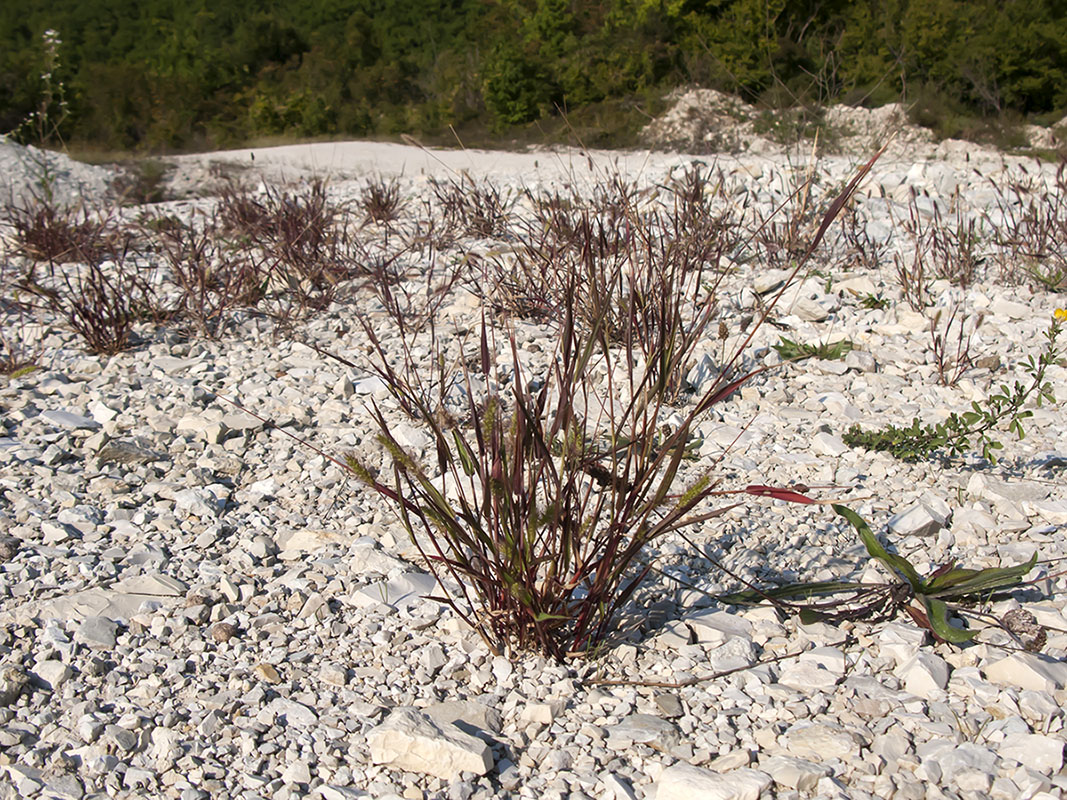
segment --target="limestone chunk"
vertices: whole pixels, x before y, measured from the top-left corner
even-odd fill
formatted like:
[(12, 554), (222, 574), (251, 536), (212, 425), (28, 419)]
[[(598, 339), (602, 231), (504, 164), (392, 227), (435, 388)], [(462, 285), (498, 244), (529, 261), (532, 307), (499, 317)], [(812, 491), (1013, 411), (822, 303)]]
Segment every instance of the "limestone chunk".
[(441, 726), (415, 708), (401, 707), (393, 710), (385, 721), (367, 734), (372, 762), (376, 764), (386, 764), (394, 768), (432, 775), (447, 781), (457, 780), (464, 771), (483, 776), (493, 767), (494, 762), (489, 746), (479, 738), (463, 732), (453, 725)]

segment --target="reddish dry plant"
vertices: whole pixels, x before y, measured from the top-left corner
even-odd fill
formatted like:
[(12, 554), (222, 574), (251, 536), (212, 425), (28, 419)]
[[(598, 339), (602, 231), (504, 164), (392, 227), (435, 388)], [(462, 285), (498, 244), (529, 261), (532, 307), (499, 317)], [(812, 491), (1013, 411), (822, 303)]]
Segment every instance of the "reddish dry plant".
[(133, 246), (137, 232), (131, 228), (120, 230), (113, 221), (113, 212), (92, 212), (85, 207), (58, 206), (50, 196), (35, 195), (27, 205), (7, 208), (8, 222), (14, 227), (16, 250), (31, 262), (18, 282), (18, 288), (34, 297), (62, 318), (82, 338), (89, 352), (107, 354), (119, 352), (128, 346), (133, 326), (154, 303), (148, 268), (139, 265)]
[(700, 169), (691, 169), (669, 184), (665, 202), (646, 200), (645, 194), (617, 176), (595, 191), (593, 203), (581, 207), (579, 197), (564, 203), (557, 193), (533, 203), (537, 213), (534, 223), (517, 228), (518, 242), (511, 252), (490, 259), (482, 285), (489, 306), (528, 318), (558, 323), (568, 302), (577, 302), (573, 318), (587, 333), (600, 325), (608, 340), (626, 349), (629, 358), (641, 358), (658, 377), (667, 380), (672, 397), (683, 390), (684, 360), (716, 311), (715, 294), (725, 273), (720, 265), (724, 254), (738, 247), (740, 226), (723, 195), (721, 181), (711, 187)]
[(88, 208), (84, 205), (68, 206), (59, 205), (48, 195), (37, 193), (25, 203), (5, 206), (4, 213), (5, 221), (12, 227), (15, 253), (35, 262), (54, 265), (99, 260), (129, 250), (132, 240), (132, 233), (120, 231), (113, 220), (114, 212)]
[[(441, 365), (441, 381), (449, 381), (443, 350), (398, 363), (376, 334), (372, 339), (377, 366), (394, 398), (430, 433), (434, 464), (425, 466), (403, 448), (381, 410), (375, 413), (380, 439), (390, 456), (391, 474), (376, 475), (355, 454), (347, 460), (353, 474), (394, 504), (404, 525), (442, 586), (442, 599), (481, 634), (494, 653), (531, 648), (559, 660), (593, 654), (609, 635), (618, 612), (628, 603), (650, 569), (639, 557), (649, 544), (667, 533), (720, 516), (728, 507), (700, 508), (721, 493), (710, 468), (680, 491), (675, 487), (696, 423), (756, 373), (738, 374), (743, 352), (778, 300), (774, 298), (711, 387), (703, 391), (672, 429), (660, 425), (671, 392), (703, 331), (714, 322), (705, 305), (673, 305), (687, 315), (681, 332), (665, 339), (677, 352), (652, 352), (646, 367), (611, 340), (606, 302), (600, 302), (601, 315), (584, 323), (583, 271), (567, 268), (554, 352), (538, 375), (525, 366), (513, 335), (482, 317), (476, 355), (461, 354), (458, 393), (466, 407), (462, 415), (443, 415), (427, 395), (423, 371), (428, 361)], [(802, 270), (833, 221), (875, 161), (875, 155), (831, 204), (804, 252), (799, 255), (793, 276)], [(508, 353), (504, 367), (498, 363), (498, 352)]]
[(440, 208), (441, 213), (449, 228), (457, 228), (463, 235), (480, 238), (499, 238), (506, 233), (517, 197), (487, 182), (478, 182), (465, 172), (457, 178), (453, 177), (443, 182), (431, 177), (430, 186)]
[(1011, 185), (1007, 193), (994, 183), (1002, 224), (994, 225), (996, 242), (999, 248), (997, 255), (1001, 280), (1014, 284), (1029, 282), (1048, 291), (1055, 292), (1067, 289), (1067, 161), (1060, 161), (1052, 187), (1028, 176)]
[(344, 210), (328, 198), (325, 182), (315, 181), (306, 186), (290, 191), (268, 189), (262, 197), (232, 187), (222, 195), (218, 208), (218, 228), (232, 239), (232, 246), (272, 275), (272, 286), (282, 294), (279, 318), (303, 315), (324, 309), (334, 300), (338, 284), (357, 274), (347, 251), (350, 241), (344, 225)]
[(235, 309), (256, 307), (266, 296), (271, 274), (262, 257), (248, 250), (236, 249), (222, 238), (216, 219), (210, 217), (201, 225), (194, 224), (162, 227), (156, 235), (157, 248), (170, 271), (170, 279), (179, 291), (176, 307), (165, 311), (176, 312), (191, 322), (200, 335), (216, 338), (223, 334)]
[(387, 180), (379, 176), (368, 181), (361, 190), (359, 202), (365, 213), (368, 221), (381, 224), (393, 222), (399, 218), (404, 206), (400, 188), (399, 180), (395, 178)]
[(972, 322), (968, 332), (968, 321), (972, 318), (965, 313), (961, 314), (959, 307), (954, 305), (946, 316), (940, 308), (930, 322), (931, 349), (940, 384), (944, 386), (955, 386), (966, 372), (974, 366), (974, 359), (971, 353), (971, 348), (975, 334), (983, 321), (983, 315), (979, 314)]

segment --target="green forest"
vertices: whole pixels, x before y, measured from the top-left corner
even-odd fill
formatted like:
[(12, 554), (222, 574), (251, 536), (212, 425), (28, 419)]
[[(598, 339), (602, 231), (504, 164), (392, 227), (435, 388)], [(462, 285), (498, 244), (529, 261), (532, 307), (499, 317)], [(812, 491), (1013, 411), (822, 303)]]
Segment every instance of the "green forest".
[(1067, 108), (1067, 3), (1062, 0), (546, 0), (270, 0), (258, 4), (221, 0), (10, 0), (0, 5), (0, 130), (25, 141), (146, 152), (228, 146), (273, 138), (441, 136), (453, 130), (477, 139), (522, 137), (575, 121), (594, 133), (593, 145), (622, 141), (659, 108), (671, 87), (693, 84), (734, 92), (768, 107), (839, 102), (874, 105), (905, 98), (921, 121), (948, 135), (963, 117), (1058, 119)]

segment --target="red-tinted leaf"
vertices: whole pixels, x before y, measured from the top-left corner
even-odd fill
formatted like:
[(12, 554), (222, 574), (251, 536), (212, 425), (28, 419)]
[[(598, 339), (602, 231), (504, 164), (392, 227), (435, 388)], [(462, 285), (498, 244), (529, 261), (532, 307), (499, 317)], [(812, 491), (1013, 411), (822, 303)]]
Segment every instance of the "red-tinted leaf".
[(956, 565), (956, 561), (950, 561), (938, 567), (929, 577), (928, 580), (932, 580), (953, 570)]
[(763, 485), (749, 485), (743, 490), (749, 494), (759, 496), (765, 496), (784, 501), (805, 504), (812, 504), (817, 502), (817, 501), (798, 492), (793, 490), (779, 487), (774, 487)]

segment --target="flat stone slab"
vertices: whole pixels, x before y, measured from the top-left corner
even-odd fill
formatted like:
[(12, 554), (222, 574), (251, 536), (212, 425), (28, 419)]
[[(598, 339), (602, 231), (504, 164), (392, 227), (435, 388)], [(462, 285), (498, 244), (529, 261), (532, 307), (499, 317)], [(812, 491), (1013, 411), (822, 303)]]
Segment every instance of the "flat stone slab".
[(757, 800), (772, 783), (772, 777), (764, 772), (748, 768), (741, 768), (722, 774), (683, 763), (679, 763), (665, 769), (656, 783), (656, 800)]
[(171, 577), (158, 574), (148, 574), (134, 577), (120, 582), (110, 589), (92, 588), (67, 595), (40, 601), (32, 601), (0, 614), (0, 624), (25, 624), (33, 620), (79, 621), (94, 616), (115, 620), (128, 620), (137, 614), (145, 601), (155, 599), (165, 604), (174, 602), (185, 595), (187, 588), (184, 583)]
[(494, 762), (491, 749), (484, 741), (460, 730), (452, 724), (440, 725), (415, 708), (402, 707), (393, 710), (383, 723), (370, 731), (367, 736), (373, 764), (386, 764), (394, 768), (433, 775), (447, 781), (457, 780), (463, 771), (484, 776), (493, 766)]
[(40, 418), (45, 421), (56, 426), (69, 429), (96, 429), (101, 427), (99, 423), (92, 418), (66, 411), (58, 410), (46, 410), (40, 414)]

